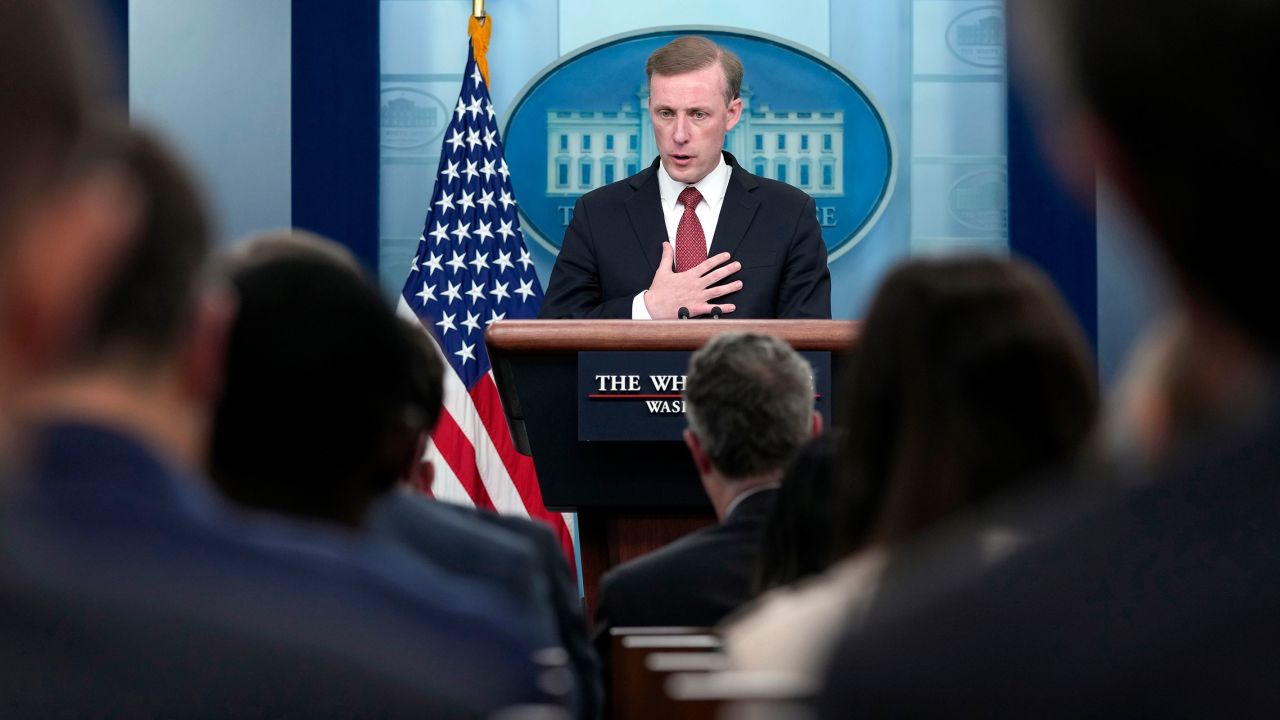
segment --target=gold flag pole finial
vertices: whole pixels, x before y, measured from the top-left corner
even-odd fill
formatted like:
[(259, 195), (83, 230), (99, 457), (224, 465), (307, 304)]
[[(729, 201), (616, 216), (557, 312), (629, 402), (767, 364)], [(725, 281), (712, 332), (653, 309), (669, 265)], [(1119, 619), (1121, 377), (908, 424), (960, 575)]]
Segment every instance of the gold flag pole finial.
[(490, 41), (493, 21), (491, 17), (484, 14), (483, 8), (484, 0), (473, 0), (477, 15), (473, 15), (469, 20), (468, 34), (471, 40), (472, 49), (476, 63), (484, 80), (486, 87), (490, 86), (487, 59), (487, 51)]
[(473, 10), (472, 17), (479, 19), (485, 17), (484, 0), (473, 0)]

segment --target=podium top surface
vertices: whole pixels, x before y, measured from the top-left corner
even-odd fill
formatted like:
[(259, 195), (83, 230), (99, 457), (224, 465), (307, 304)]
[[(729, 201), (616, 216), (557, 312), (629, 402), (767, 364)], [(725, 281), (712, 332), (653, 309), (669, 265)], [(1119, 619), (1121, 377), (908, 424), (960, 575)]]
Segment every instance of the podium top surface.
[(712, 336), (733, 331), (751, 331), (777, 336), (799, 350), (843, 352), (851, 349), (861, 327), (861, 322), (842, 320), (504, 320), (492, 323), (486, 333), (486, 341), (491, 353), (532, 353), (589, 350), (696, 350)]

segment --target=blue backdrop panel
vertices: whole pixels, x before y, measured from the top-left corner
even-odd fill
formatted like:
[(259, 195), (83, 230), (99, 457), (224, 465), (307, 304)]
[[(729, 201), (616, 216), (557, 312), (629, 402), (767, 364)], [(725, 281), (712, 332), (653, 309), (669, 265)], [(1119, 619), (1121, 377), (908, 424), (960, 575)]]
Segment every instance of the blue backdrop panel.
[(1036, 264), (1049, 274), (1070, 305), (1093, 347), (1097, 347), (1098, 328), (1097, 299), (1097, 237), (1095, 211), (1083, 207), (1071, 196), (1053, 174), (1039, 146), (1023, 95), (1011, 80), (1008, 101), (1009, 241), (1011, 252)]
[(377, 271), (378, 255), (379, 119), (379, 7), (377, 3), (292, 3), (291, 61), (292, 65), (292, 215), (293, 225), (329, 236), (350, 248), (370, 271)]
[(129, 21), (129, 0), (100, 0), (104, 34), (117, 61), (116, 75), (112, 79), (119, 98), (127, 107), (129, 75), (128, 39)]

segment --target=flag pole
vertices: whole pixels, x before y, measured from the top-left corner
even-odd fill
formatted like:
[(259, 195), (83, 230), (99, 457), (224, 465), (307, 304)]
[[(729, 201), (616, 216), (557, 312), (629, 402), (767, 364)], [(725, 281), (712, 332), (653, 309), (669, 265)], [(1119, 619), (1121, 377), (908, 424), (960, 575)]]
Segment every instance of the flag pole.
[(486, 14), (484, 8), (485, 3), (484, 0), (473, 0), (473, 17), (477, 19), (485, 18)]

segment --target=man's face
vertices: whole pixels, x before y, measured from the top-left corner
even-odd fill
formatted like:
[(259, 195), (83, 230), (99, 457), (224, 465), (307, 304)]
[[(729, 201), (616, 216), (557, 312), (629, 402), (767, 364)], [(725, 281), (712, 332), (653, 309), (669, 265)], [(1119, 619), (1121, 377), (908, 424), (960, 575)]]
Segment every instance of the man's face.
[(740, 118), (742, 103), (739, 98), (725, 104), (725, 80), (719, 62), (699, 70), (674, 76), (653, 75), (650, 80), (649, 109), (662, 164), (673, 179), (686, 184), (698, 183), (718, 165), (726, 133), (734, 127)]

